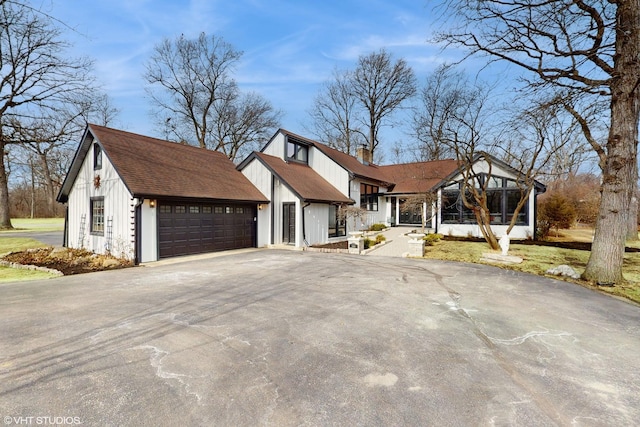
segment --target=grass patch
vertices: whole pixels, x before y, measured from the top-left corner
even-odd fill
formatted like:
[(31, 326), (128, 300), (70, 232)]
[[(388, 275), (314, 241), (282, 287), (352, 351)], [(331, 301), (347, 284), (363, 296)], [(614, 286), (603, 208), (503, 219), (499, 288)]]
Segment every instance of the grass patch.
[(28, 249), (35, 248), (46, 247), (47, 245), (37, 240), (31, 238), (15, 237), (6, 237), (2, 236), (4, 237), (0, 237), (0, 254), (5, 254), (11, 252), (20, 251)]
[(6, 267), (0, 266), (0, 283), (3, 282), (26, 281), (30, 280), (45, 279), (55, 277), (55, 275), (46, 272), (29, 270), (17, 269)]
[[(516, 244), (512, 243), (508, 254), (523, 258), (522, 264), (500, 265), (495, 266), (508, 269), (543, 276), (547, 276), (545, 272), (549, 269), (562, 264), (570, 265), (578, 274), (582, 274), (586, 266), (590, 253), (589, 251), (544, 246)], [(446, 241), (436, 242), (433, 246), (426, 247), (425, 258), (473, 263), (479, 263), (483, 253), (492, 252), (486, 242)], [(597, 289), (606, 293), (626, 298), (640, 304), (640, 252), (626, 252), (624, 256), (623, 273), (627, 282), (610, 288), (598, 287), (585, 281), (549, 276), (557, 279), (570, 281), (586, 287)], [(638, 247), (637, 243), (628, 246)]]
[[(0, 266), (0, 282), (26, 281), (29, 280), (43, 279), (55, 277), (55, 275), (45, 272), (11, 268)], [(18, 237), (4, 237), (0, 237), (0, 255), (23, 250), (35, 248), (46, 247), (47, 245), (35, 239)]]
[(10, 220), (15, 230), (1, 230), (0, 233), (5, 233), (29, 231), (38, 231), (42, 232), (57, 231), (62, 231), (64, 228), (64, 218), (14, 218)]

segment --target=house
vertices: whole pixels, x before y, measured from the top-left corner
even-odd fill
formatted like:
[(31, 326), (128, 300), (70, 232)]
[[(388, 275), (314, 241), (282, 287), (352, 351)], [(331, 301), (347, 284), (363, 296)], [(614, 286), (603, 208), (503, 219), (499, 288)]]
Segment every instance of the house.
[[(88, 124), (57, 198), (67, 205), (64, 240), (66, 246), (87, 249), (97, 253), (109, 253), (139, 262), (147, 262), (169, 257), (251, 247), (264, 247), (283, 244), (301, 247), (346, 239), (348, 231), (362, 230), (375, 223), (397, 226), (420, 227), (424, 221), (429, 229), (442, 234), (480, 237), (481, 233), (471, 212), (462, 205), (460, 195), (461, 170), (455, 159), (380, 166), (373, 164), (366, 150), (359, 148), (357, 156), (348, 155), (323, 144), (282, 129), (278, 130), (261, 151), (252, 153), (237, 167), (222, 153), (170, 142), (96, 125)], [(485, 155), (476, 158), (474, 168), (481, 178), (490, 180), (489, 204), (494, 232), (499, 236), (505, 232), (519, 196), (518, 172), (498, 160)], [(513, 239), (535, 236), (536, 197), (545, 187), (537, 182), (510, 235)], [(357, 206), (364, 215), (348, 220), (344, 214), (349, 206)]]
[(195, 147), (170, 142), (92, 124), (88, 124), (57, 198), (58, 202), (67, 204), (65, 227), (65, 246), (88, 249), (97, 253), (107, 253), (141, 262), (153, 261), (167, 257), (257, 246), (257, 212), (269, 204), (269, 200), (246, 178), (224, 154)]
[[(263, 148), (247, 157), (237, 168), (271, 201), (269, 208), (258, 212), (257, 246), (288, 244), (300, 247), (345, 239), (347, 232), (365, 228), (375, 223), (383, 223), (390, 226), (403, 225), (421, 227), (424, 217), (428, 227), (436, 232), (452, 235), (481, 237), (481, 233), (468, 209), (463, 207), (459, 196), (461, 175), (458, 162), (453, 159), (382, 166), (373, 164), (366, 150), (359, 148), (357, 156), (351, 156), (320, 143), (285, 130), (280, 129)], [(486, 175), (490, 168), (492, 182), (491, 191), (492, 227), (498, 236), (505, 232), (512, 215), (517, 188), (518, 172), (502, 162), (486, 155), (477, 158), (473, 168)], [(544, 186), (538, 182), (510, 235), (514, 238), (534, 237), (536, 195), (544, 191)], [(366, 215), (351, 223), (340, 214), (341, 210), (350, 204), (366, 210)], [(419, 196), (433, 193), (436, 197), (432, 202), (426, 198), (423, 203), (414, 203)]]

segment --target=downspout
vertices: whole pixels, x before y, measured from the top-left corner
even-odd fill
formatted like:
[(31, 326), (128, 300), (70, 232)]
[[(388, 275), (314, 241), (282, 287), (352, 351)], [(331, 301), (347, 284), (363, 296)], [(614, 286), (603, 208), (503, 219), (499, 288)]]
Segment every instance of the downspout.
[(64, 247), (68, 247), (68, 231), (69, 233), (68, 227), (68, 223), (69, 207), (67, 203), (65, 206), (64, 231), (63, 234), (63, 241), (62, 246)]
[(441, 218), (441, 191), (439, 188), (438, 192), (438, 196), (436, 199), (436, 209), (435, 228), (435, 233), (438, 234), (440, 220)]
[(134, 265), (140, 265), (141, 249), (141, 231), (140, 227), (141, 221), (141, 207), (144, 202), (144, 198), (139, 198), (135, 206), (134, 217)]
[(275, 203), (275, 179), (272, 173), (271, 176), (271, 200), (270, 207), (271, 211), (270, 226), (270, 244), (273, 245), (275, 244), (275, 208), (276, 210)]
[(302, 215), (302, 220), (303, 238), (303, 242), (307, 245), (305, 246), (310, 246), (310, 245), (307, 240), (306, 235), (305, 216), (304, 209), (310, 206), (312, 204), (308, 202), (307, 203), (305, 206), (303, 206), (301, 211)]

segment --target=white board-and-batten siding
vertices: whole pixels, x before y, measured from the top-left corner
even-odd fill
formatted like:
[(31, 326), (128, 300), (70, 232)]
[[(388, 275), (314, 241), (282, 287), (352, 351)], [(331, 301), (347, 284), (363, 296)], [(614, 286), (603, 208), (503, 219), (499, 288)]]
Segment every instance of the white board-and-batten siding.
[[(68, 220), (67, 224), (68, 236), (67, 246), (74, 248), (83, 248), (99, 254), (110, 253), (115, 256), (130, 259), (134, 258), (135, 230), (135, 200), (122, 181), (106, 155), (102, 152), (102, 165), (100, 169), (94, 170), (94, 147), (93, 143), (84, 160), (69, 194), (68, 201)], [(91, 204), (94, 197), (104, 197), (104, 231), (100, 233), (91, 233)], [(100, 176), (99, 187), (95, 184), (96, 176)]]
[(350, 197), (349, 184), (349, 172), (318, 149), (314, 147), (311, 151), (309, 158), (309, 166), (340, 192), (347, 197)]
[(272, 193), (273, 177), (271, 172), (257, 159), (253, 159), (247, 166), (242, 169), (242, 173), (257, 187), (259, 191), (267, 197), (272, 203), (260, 205), (257, 214), (257, 247), (264, 247), (270, 244), (271, 240), (272, 227), (271, 214), (272, 206), (274, 206), (274, 198)]

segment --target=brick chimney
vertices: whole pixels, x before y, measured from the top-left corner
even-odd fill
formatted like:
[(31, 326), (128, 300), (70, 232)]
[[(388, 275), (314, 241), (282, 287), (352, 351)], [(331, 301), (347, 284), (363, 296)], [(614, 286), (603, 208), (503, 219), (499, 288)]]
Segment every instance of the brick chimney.
[(362, 145), (357, 148), (356, 152), (356, 156), (359, 161), (363, 164), (368, 165), (372, 162), (372, 158), (371, 151), (364, 145)]

